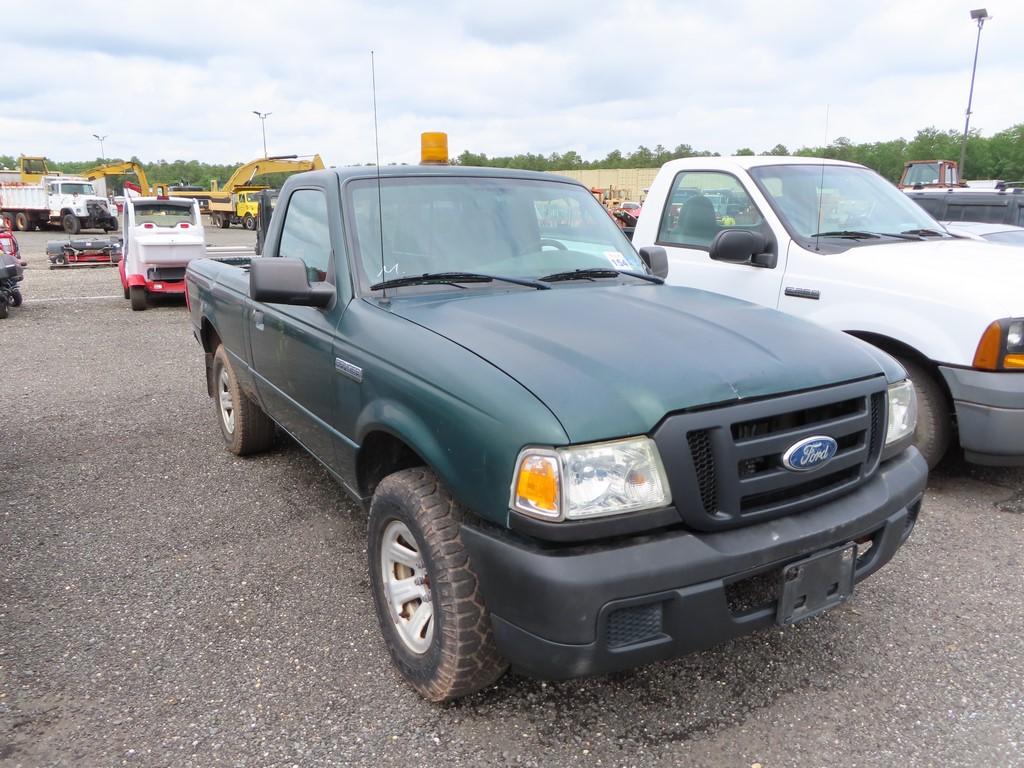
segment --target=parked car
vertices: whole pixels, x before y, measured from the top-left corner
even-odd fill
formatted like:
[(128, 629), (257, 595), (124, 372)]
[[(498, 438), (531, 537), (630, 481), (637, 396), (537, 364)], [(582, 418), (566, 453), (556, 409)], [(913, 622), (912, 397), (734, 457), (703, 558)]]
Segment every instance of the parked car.
[(205, 233), (198, 203), (194, 199), (159, 197), (131, 197), (125, 199), (125, 216), (122, 255), (118, 266), (125, 298), (130, 299), (132, 310), (139, 311), (147, 309), (150, 294), (185, 294), (185, 271), (189, 262), (205, 255)]
[[(988, 464), (1024, 464), (1024, 278), (1024, 261), (1007, 248), (953, 237), (925, 211), (874, 172), (856, 164), (802, 157), (681, 158), (663, 166), (650, 190), (632, 242), (638, 247), (661, 245), (668, 251), (670, 283), (702, 288), (782, 310), (864, 339), (898, 358), (913, 379), (919, 395), (918, 445), (933, 467), (957, 439), (968, 460)], [(998, 199), (1015, 203), (1024, 196), (1006, 194)], [(951, 200), (959, 192), (939, 191)]]
[(920, 509), (928, 468), (912, 441), (917, 401), (903, 369), (888, 355), (860, 341), (769, 309), (705, 292), (663, 285), (667, 256), (659, 246), (637, 253), (584, 185), (554, 175), (501, 169), (436, 166), (332, 169), (293, 176), (284, 183), (262, 253), (247, 270), (208, 260), (190, 262), (185, 279), (193, 329), (204, 353), (208, 394), (227, 449), (240, 456), (267, 450), (280, 429), (312, 453), (367, 511), (370, 587), (386, 644), (402, 676), (426, 698), (443, 702), (491, 685), (508, 667), (550, 680), (603, 673), (695, 651), (772, 624), (788, 625), (843, 602), (858, 581), (885, 565), (908, 536)]
[(941, 222), (951, 234), (969, 239), (990, 242), (998, 244), (1024, 247), (1024, 227), (1020, 227), (1006, 224), (993, 224), (980, 222), (963, 221)]
[(906, 190), (905, 194), (938, 221), (957, 221), (978, 222), (1024, 226), (1024, 186), (1005, 186), (1001, 189), (955, 188), (943, 189)]

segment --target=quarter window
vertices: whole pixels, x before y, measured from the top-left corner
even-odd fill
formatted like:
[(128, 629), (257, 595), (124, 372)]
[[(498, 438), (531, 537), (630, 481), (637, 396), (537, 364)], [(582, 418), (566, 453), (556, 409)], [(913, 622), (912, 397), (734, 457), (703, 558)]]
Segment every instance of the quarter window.
[(949, 202), (947, 213), (948, 219), (954, 221), (967, 221), (991, 223), (1004, 223), (1006, 216), (1007, 204), (965, 204)]
[(714, 238), (720, 231), (737, 228), (759, 230), (763, 224), (763, 218), (745, 190), (735, 177), (725, 173), (697, 171), (679, 173), (673, 184), (669, 200), (662, 214), (658, 241), (663, 244), (708, 248)]
[(297, 190), (290, 197), (280, 241), (279, 256), (301, 259), (306, 265), (309, 282), (321, 282), (328, 279), (330, 259), (332, 251), (329, 228), (326, 197), (323, 192), (316, 190)]

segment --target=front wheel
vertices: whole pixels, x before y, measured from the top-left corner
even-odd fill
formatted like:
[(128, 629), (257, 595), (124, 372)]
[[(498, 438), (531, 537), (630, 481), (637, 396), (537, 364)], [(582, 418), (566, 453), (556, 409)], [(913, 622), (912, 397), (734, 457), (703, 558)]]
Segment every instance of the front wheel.
[(131, 286), (128, 290), (131, 303), (131, 307), (133, 311), (143, 311), (147, 309), (148, 299), (145, 287), (141, 286)]
[(914, 436), (914, 443), (928, 463), (929, 468), (934, 468), (946, 454), (950, 446), (952, 434), (952, 424), (949, 406), (945, 393), (931, 372), (917, 360), (900, 356), (899, 361), (903, 366), (914, 385), (917, 397), (918, 411), (918, 421)]
[(233, 368), (224, 346), (220, 344), (215, 353), (212, 373), (215, 386), (214, 398), (220, 429), (228, 449), (236, 455), (242, 456), (262, 452), (272, 446), (275, 432), (273, 423), (260, 408), (247, 397), (238, 384)]
[(256, 229), (256, 220), (252, 215), (247, 213), (243, 219), (243, 225), (246, 230), (253, 231)]
[(371, 502), (368, 527), (368, 552), (371, 583), (377, 614), (389, 652), (404, 678), (426, 699), (439, 703), (472, 694), (491, 684), (503, 675), (508, 666), (494, 642), (489, 613), (480, 594), (478, 581), (460, 537), (460, 523), (464, 513), (433, 472), (425, 468), (410, 468), (387, 476), (376, 489)]
[(68, 213), (63, 216), (61, 221), (63, 230), (69, 234), (79, 234), (81, 227), (81, 223), (78, 218), (74, 214)]
[(11, 305), (15, 307), (20, 307), (23, 303), (23, 296), (19, 290), (16, 290), (11, 293)]

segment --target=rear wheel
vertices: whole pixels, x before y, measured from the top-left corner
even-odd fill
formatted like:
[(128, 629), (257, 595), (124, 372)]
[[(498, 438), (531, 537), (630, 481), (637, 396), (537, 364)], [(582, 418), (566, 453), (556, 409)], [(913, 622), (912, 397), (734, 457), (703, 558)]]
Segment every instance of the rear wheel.
[(478, 581), (460, 537), (460, 525), (464, 512), (429, 468), (413, 468), (397, 472), (385, 478), (373, 493), (368, 524), (368, 550), (370, 577), (377, 614), (388, 649), (404, 678), (425, 698), (439, 703), (477, 692), (503, 676), (507, 666), (494, 641), (489, 613), (480, 594)]
[(124, 299), (129, 300), (130, 298), (130, 292), (128, 287), (123, 287)]
[(147, 293), (145, 287), (141, 286), (131, 286), (128, 290), (132, 311), (142, 311), (147, 309), (148, 301)]
[(4, 319), (8, 317), (8, 305), (5, 298), (0, 297), (0, 319)]
[(900, 357), (899, 361), (906, 370), (915, 388), (918, 406), (918, 420), (914, 438), (914, 443), (926, 460), (930, 468), (934, 468), (946, 454), (950, 446), (952, 434), (952, 422), (947, 398), (943, 389), (936, 379), (933, 373), (918, 361), (912, 358)]
[(81, 224), (78, 218), (74, 214), (68, 213), (63, 216), (61, 221), (63, 230), (69, 234), (78, 234), (81, 228)]
[(224, 345), (219, 345), (214, 355), (213, 374), (215, 389), (214, 400), (221, 432), (229, 451), (240, 456), (262, 452), (272, 446), (274, 437), (274, 424), (258, 406), (250, 400), (240, 388)]
[(30, 229), (31, 221), (27, 213), (20, 211), (15, 213), (13, 218), (14, 228), (18, 231), (27, 231)]

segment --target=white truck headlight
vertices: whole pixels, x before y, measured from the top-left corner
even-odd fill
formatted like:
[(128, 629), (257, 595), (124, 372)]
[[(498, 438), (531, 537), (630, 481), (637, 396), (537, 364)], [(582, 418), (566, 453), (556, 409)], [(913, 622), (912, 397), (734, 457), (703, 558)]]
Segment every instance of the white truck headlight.
[(527, 448), (520, 452), (513, 480), (510, 503), (512, 508), (532, 516), (548, 520), (584, 519), (644, 510), (665, 506), (672, 500), (661, 460), (655, 443), (645, 436), (607, 442), (553, 449)]
[(887, 446), (913, 433), (917, 423), (917, 404), (916, 393), (912, 382), (908, 379), (888, 386), (888, 428), (885, 442)]

